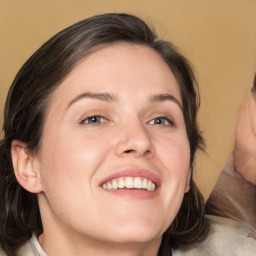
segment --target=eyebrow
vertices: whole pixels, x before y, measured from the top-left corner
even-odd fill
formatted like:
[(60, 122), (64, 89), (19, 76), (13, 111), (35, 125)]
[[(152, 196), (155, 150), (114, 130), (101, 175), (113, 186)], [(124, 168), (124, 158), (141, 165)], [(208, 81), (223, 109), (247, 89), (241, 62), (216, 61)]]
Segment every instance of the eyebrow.
[[(68, 108), (75, 103), (82, 99), (94, 99), (107, 102), (117, 102), (119, 101), (117, 96), (107, 92), (101, 93), (96, 93), (86, 92), (79, 95), (69, 102), (67, 109)], [(166, 101), (171, 101), (177, 104), (183, 112), (183, 107), (181, 103), (173, 96), (170, 94), (157, 94), (157, 95), (150, 96), (148, 101), (151, 103), (158, 103)]]
[(175, 103), (179, 106), (182, 111), (183, 111), (183, 107), (181, 103), (173, 96), (170, 94), (156, 94), (158, 95), (153, 95), (153, 96), (149, 98), (149, 102), (153, 103), (157, 103), (167, 101), (171, 101)]
[(110, 93), (96, 93), (86, 92), (81, 94), (76, 97), (69, 103), (67, 108), (68, 108), (73, 104), (78, 101), (82, 99), (94, 99), (107, 102), (116, 102), (118, 101), (117, 97), (113, 95)]

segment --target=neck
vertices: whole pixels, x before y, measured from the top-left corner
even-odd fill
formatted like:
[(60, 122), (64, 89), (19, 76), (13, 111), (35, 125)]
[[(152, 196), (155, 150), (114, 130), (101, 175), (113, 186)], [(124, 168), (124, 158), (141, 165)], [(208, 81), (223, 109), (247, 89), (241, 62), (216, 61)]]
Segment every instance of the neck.
[(89, 255), (100, 256), (108, 255), (115, 256), (157, 256), (161, 241), (161, 239), (156, 240), (143, 243), (121, 243), (98, 241), (94, 241), (94, 239), (89, 239), (87, 236), (82, 239), (77, 237), (75, 240), (73, 235), (71, 241), (69, 237), (63, 236), (56, 238), (48, 237), (44, 232), (39, 238), (39, 242), (42, 248), (48, 256), (57, 255), (68, 256), (72, 255), (83, 256)]

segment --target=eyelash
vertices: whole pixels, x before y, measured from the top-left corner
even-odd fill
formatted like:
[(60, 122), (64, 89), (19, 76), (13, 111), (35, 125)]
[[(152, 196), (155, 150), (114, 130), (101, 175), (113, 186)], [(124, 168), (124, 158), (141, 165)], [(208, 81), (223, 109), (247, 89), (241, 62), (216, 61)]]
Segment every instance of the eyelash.
[[(95, 114), (93, 115), (88, 116), (80, 121), (80, 124), (89, 125), (94, 125), (104, 123), (109, 121), (104, 117), (105, 116)], [(165, 116), (157, 116), (148, 122), (148, 124), (152, 125), (167, 126), (173, 126), (175, 125), (173, 121)], [(161, 120), (165, 119), (163, 120), (168, 123), (167, 124), (165, 123), (164, 124), (160, 123), (157, 123), (157, 120)], [(104, 121), (101, 120), (103, 119)], [(150, 123), (153, 122), (155, 123)]]
[[(107, 122), (107, 119), (101, 115), (100, 115), (94, 114), (96, 115), (92, 115), (88, 116), (80, 121), (80, 124), (90, 125), (94, 125), (102, 123)], [(104, 119), (104, 121), (103, 122), (98, 119)], [(92, 120), (94, 119), (95, 121)], [(101, 122), (98, 122), (99, 121)]]
[[(167, 126), (173, 126), (175, 125), (173, 121), (169, 118), (168, 118), (165, 116), (158, 116), (154, 118), (149, 122), (148, 123), (152, 125), (156, 125)], [(151, 124), (151, 122), (153, 122), (157, 120), (161, 120), (159, 119), (163, 119), (169, 123), (165, 124), (155, 123)]]

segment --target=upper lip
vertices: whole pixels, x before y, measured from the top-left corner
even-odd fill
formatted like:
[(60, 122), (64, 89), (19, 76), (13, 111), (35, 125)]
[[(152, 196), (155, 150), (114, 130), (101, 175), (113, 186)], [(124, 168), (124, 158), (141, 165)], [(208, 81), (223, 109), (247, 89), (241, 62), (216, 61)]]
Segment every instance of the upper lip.
[(99, 182), (101, 187), (103, 184), (115, 179), (123, 177), (142, 177), (146, 178), (150, 180), (155, 184), (157, 188), (160, 186), (161, 182), (160, 178), (155, 174), (152, 171), (145, 169), (130, 167), (128, 167), (120, 170), (108, 176)]

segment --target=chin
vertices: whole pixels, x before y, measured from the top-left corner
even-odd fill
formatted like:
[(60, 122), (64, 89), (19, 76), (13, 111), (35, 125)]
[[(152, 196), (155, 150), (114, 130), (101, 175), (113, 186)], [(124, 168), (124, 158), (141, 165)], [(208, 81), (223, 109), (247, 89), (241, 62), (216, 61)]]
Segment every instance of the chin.
[(153, 240), (157, 240), (161, 239), (162, 236), (165, 231), (165, 229), (160, 228), (162, 227), (157, 227), (153, 225), (149, 226), (138, 225), (136, 224), (134, 225), (130, 225), (122, 226), (118, 229), (112, 230), (110, 239), (115, 242), (120, 243), (146, 243)]

